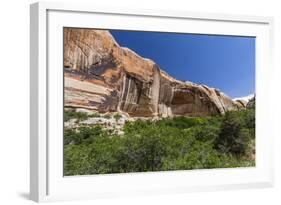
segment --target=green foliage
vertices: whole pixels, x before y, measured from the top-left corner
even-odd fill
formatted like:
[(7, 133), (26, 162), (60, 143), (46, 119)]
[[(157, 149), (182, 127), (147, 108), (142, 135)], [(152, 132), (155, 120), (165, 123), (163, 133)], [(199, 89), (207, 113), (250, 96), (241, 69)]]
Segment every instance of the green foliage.
[[(175, 170), (219, 168), (255, 166), (255, 161), (254, 157), (255, 153), (254, 137), (255, 129), (255, 113), (253, 109), (236, 112), (229, 112), (224, 116), (218, 116), (199, 118), (178, 117), (162, 119), (158, 121), (142, 120), (138, 120), (134, 122), (127, 122), (123, 128), (124, 134), (120, 136), (115, 135), (101, 126), (81, 127), (74, 129), (65, 129), (64, 134), (64, 175), (71, 175), (99, 174), (114, 173)], [(114, 117), (117, 121), (119, 117)]]
[(157, 122), (157, 125), (161, 126), (165, 126), (174, 127), (180, 129), (184, 129), (189, 128), (194, 126), (203, 125), (207, 122), (207, 120), (203, 118), (189, 118), (181, 116), (182, 117), (169, 118), (163, 119)]
[(111, 118), (111, 115), (109, 114), (107, 114), (103, 116), (104, 118), (109, 119)]
[(231, 111), (233, 112), (227, 112), (224, 117), (221, 125), (220, 132), (217, 139), (216, 138), (215, 147), (225, 153), (230, 153), (236, 155), (242, 155), (246, 153), (250, 147), (249, 147), (251, 139), (255, 138), (254, 137), (252, 130), (255, 129), (255, 123), (254, 116), (252, 112), (252, 110), (244, 110), (246, 111), (237, 112)]
[(119, 114), (116, 114), (113, 116), (116, 121), (117, 121), (123, 117)]
[(88, 115), (88, 117), (100, 117), (100, 114), (96, 113), (95, 113)]
[(79, 121), (86, 120), (89, 116), (85, 113), (72, 111), (70, 110), (64, 110), (64, 122), (66, 122), (71, 119), (77, 119)]

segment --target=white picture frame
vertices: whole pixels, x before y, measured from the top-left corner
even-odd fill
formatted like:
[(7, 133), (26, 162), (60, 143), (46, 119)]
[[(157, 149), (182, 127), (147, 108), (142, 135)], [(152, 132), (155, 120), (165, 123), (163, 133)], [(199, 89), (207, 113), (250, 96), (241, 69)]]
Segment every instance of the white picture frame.
[[(269, 97), (271, 94), (270, 89), (273, 76), (272, 56), (273, 32), (273, 19), (269, 17), (248, 16), (178, 11), (166, 11), (113, 8), (99, 8), (93, 5), (66, 3), (53, 3), (40, 2), (31, 5), (30, 16), (30, 115), (31, 122), (30, 133), (30, 199), (38, 202), (47, 201), (79, 199), (149, 194), (172, 193), (195, 191), (217, 190), (273, 186), (273, 138), (270, 129), (273, 109), (263, 109), (267, 107), (272, 107)], [(61, 126), (63, 126), (62, 109), (60, 105), (63, 96), (62, 75), (62, 69), (57, 72), (57, 68), (62, 68), (62, 29), (64, 27), (83, 27), (116, 29), (121, 28), (125, 29), (138, 30), (181, 32), (215, 34), (236, 35), (255, 36), (257, 40), (256, 45), (256, 97), (257, 101), (256, 116), (256, 131), (257, 135), (256, 142), (256, 168), (240, 168), (161, 172), (99, 175), (75, 177), (63, 177), (62, 168), (62, 137)], [(99, 17), (99, 22), (94, 20)]]

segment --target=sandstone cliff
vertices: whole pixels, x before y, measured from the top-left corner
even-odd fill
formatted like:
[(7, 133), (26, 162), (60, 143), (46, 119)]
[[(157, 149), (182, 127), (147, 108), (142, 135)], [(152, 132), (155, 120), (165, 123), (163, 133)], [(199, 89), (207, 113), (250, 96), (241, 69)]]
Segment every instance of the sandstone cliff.
[(234, 101), (218, 90), (204, 85), (200, 85), (189, 82), (178, 81), (160, 69), (158, 65), (151, 60), (143, 58), (134, 52), (127, 48), (120, 47), (108, 31), (102, 30), (64, 28), (64, 65), (65, 87), (65, 106), (84, 108), (94, 110), (101, 112), (121, 112), (126, 113), (132, 116), (151, 117), (158, 116), (164, 117), (181, 115), (190, 116), (208, 116), (218, 114), (223, 114), (227, 111), (241, 109), (245, 107), (244, 103)]

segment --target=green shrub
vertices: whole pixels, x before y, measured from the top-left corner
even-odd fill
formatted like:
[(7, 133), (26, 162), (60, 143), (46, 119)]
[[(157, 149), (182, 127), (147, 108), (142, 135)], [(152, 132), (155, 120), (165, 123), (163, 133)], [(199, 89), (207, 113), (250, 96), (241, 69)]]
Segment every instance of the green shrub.
[(89, 155), (91, 148), (91, 147), (84, 145), (67, 145), (65, 146), (64, 147), (64, 175), (68, 176), (75, 175), (82, 175), (89, 174), (92, 166), (92, 161)]
[(160, 120), (156, 124), (160, 126), (166, 126), (173, 127), (181, 129), (184, 129), (199, 125), (203, 125), (203, 124), (207, 123), (207, 120), (203, 118), (190, 118), (181, 116), (181, 117), (168, 118)]
[(216, 138), (215, 146), (216, 148), (225, 153), (229, 153), (238, 155), (245, 154), (249, 146), (248, 146), (250, 141), (252, 137), (251, 133), (247, 126), (249, 126), (249, 122), (247, 117), (247, 113), (243, 112), (241, 113), (231, 111), (233, 112), (227, 112), (224, 117), (221, 125), (220, 132), (217, 139)]
[(92, 113), (94, 114), (91, 114), (87, 117), (92, 117), (92, 118), (96, 117), (100, 117), (101, 115), (97, 113)]
[(71, 175), (99, 174), (114, 173), (156, 171), (177, 170), (219, 168), (255, 166), (255, 161), (254, 157), (255, 153), (255, 116), (253, 110), (244, 110), (237, 112), (229, 112), (222, 116), (218, 116), (202, 118), (197, 118), (179, 117), (163, 119), (158, 121), (144, 120), (139, 120), (132, 122), (126, 122), (123, 128), (124, 133), (122, 136), (118, 136), (101, 126), (80, 127), (75, 129), (65, 129), (64, 134), (64, 175)]
[(119, 114), (116, 114), (113, 116), (116, 121), (116, 122), (123, 117)]
[(103, 116), (104, 118), (109, 119), (111, 118), (111, 115), (109, 114), (107, 114)]
[(79, 121), (86, 120), (89, 116), (85, 113), (72, 111), (70, 110), (64, 110), (64, 122), (66, 122), (70, 120), (71, 119), (77, 119)]

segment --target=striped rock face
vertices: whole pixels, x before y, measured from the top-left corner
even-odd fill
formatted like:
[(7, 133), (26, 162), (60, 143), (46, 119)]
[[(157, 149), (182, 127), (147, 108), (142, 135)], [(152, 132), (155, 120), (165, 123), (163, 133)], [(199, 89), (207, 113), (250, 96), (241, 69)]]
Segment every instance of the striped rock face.
[(84, 108), (91, 110), (95, 110), (102, 113), (109, 112), (121, 112), (126, 113), (131, 116), (147, 117), (189, 116), (208, 116), (218, 114), (223, 114), (227, 111), (232, 110), (236, 110), (246, 108), (243, 103), (234, 101), (218, 90), (204, 85), (200, 85), (189, 82), (178, 81), (163, 71), (156, 63), (151, 60), (143, 58), (129, 49), (120, 47), (108, 31), (102, 30), (86, 29), (64, 28), (64, 78), (65, 107)]

